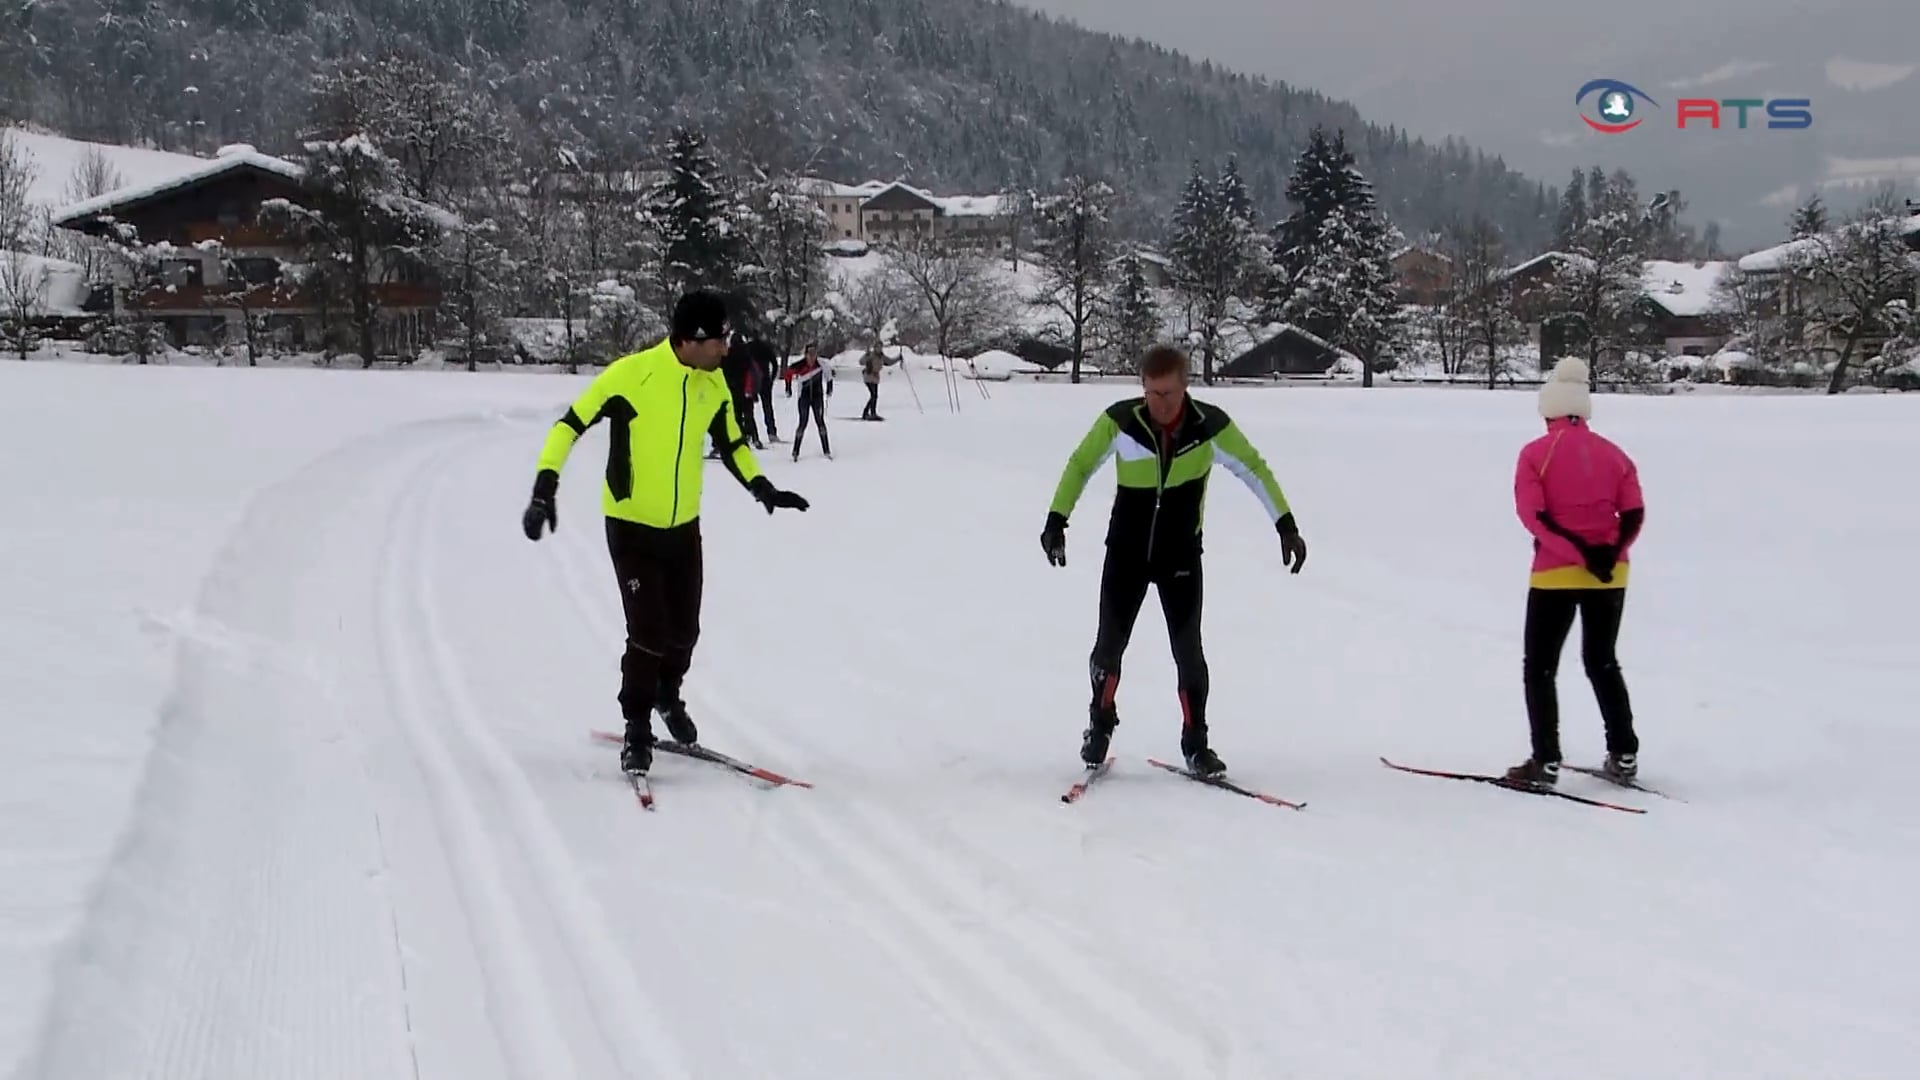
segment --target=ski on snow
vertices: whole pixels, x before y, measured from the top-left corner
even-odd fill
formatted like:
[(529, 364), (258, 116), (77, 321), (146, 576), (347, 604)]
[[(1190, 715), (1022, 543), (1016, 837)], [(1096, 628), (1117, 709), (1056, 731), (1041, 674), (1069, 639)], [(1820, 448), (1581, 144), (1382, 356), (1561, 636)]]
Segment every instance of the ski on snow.
[(1685, 801), (1671, 794), (1641, 784), (1636, 780), (1620, 780), (1607, 775), (1602, 768), (1566, 763), (1562, 762), (1562, 769), (1575, 772), (1602, 780), (1615, 786), (1679, 802)]
[[(1223, 777), (1212, 777), (1195, 774), (1180, 766), (1149, 757), (1150, 764), (1193, 781), (1273, 805), (1303, 810), (1306, 803), (1297, 803), (1262, 792), (1243, 787)], [(1101, 765), (1085, 767), (1081, 776), (1059, 799), (1064, 805), (1076, 802), (1085, 795), (1094, 782), (1110, 773), (1117, 757), (1110, 756)]]
[(1085, 767), (1083, 774), (1061, 797), (1061, 802), (1069, 804), (1077, 801), (1086, 793), (1091, 784), (1109, 771), (1116, 760), (1116, 756), (1109, 756), (1101, 765)]
[[(654, 748), (656, 752), (669, 753), (714, 764), (740, 774), (761, 780), (775, 786), (814, 787), (810, 782), (789, 777), (696, 744), (692, 745), (669, 741), (656, 741)], [(653, 798), (648, 777), (629, 777), (637, 797), (644, 808), (653, 810)], [(624, 739), (620, 734), (596, 730), (589, 733), (597, 741), (615, 746), (623, 745)]]
[(1301, 810), (1307, 805), (1303, 802), (1296, 802), (1244, 787), (1222, 776), (1208, 776), (1195, 773), (1181, 766), (1152, 758), (1147, 758), (1150, 764), (1198, 783), (1217, 788), (1272, 805)]
[(654, 801), (649, 778), (644, 775), (638, 775), (622, 773), (635, 795), (641, 808), (648, 811), (655, 810)]
[(1553, 789), (1532, 786), (1508, 781), (1502, 776), (1420, 768), (1395, 763), (1382, 756), (1380, 761), (1389, 768), (1414, 774), (1484, 783), (1526, 794), (1555, 797), (1587, 805), (1636, 814), (1646, 814), (1646, 809), (1608, 802)]

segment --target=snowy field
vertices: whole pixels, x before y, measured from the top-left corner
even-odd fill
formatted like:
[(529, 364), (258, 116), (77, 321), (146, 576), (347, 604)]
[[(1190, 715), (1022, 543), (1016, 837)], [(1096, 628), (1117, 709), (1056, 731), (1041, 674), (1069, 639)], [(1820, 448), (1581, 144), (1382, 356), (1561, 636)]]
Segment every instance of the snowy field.
[[(1217, 746), (1237, 779), (1310, 804), (1303, 812), (1265, 806), (1147, 768), (1143, 757), (1176, 755), (1177, 716), (1163, 624), (1149, 599), (1121, 687), (1120, 770), (1074, 807), (1057, 801), (1075, 771), (1111, 464), (1080, 504), (1064, 569), (1047, 566), (1036, 538), (1063, 458), (1117, 388), (998, 383), (951, 415), (938, 382), (921, 384), (926, 413), (890, 378), (880, 424), (835, 423), (836, 460), (764, 455), (775, 480), (811, 498), (811, 513), (767, 516), (714, 467), (706, 501), (707, 599), (689, 698), (709, 743), (818, 785), (770, 790), (711, 766), (662, 758), (655, 814), (642, 814), (586, 730), (613, 725), (621, 622), (596, 507), (605, 428), (584, 438), (562, 483), (559, 533), (532, 545), (518, 527), (540, 439), (585, 377), (47, 365), (0, 364), (0, 702), (0, 1077), (230, 1079), (748, 1077), (1742, 1078), (1895, 1077), (1920, 1055), (1919, 803), (1912, 796), (1919, 511), (1898, 478), (1920, 450), (1920, 402), (1900, 397), (1600, 397), (1596, 425), (1638, 455), (1650, 504), (1621, 651), (1643, 731), (1643, 777), (1684, 804), (1568, 778), (1562, 787), (1648, 807), (1644, 816), (1387, 771), (1377, 757), (1484, 771), (1525, 754), (1518, 641), (1528, 542), (1510, 508), (1513, 454), (1539, 427), (1531, 393), (1333, 388), (1217, 392), (1276, 467), (1312, 548), (1304, 574), (1290, 577), (1254, 500), (1222, 471), (1210, 501), (1208, 622)], [(1571, 643), (1561, 682), (1570, 757), (1598, 761), (1599, 724)], [(855, 414), (864, 394), (843, 380), (829, 417)]]

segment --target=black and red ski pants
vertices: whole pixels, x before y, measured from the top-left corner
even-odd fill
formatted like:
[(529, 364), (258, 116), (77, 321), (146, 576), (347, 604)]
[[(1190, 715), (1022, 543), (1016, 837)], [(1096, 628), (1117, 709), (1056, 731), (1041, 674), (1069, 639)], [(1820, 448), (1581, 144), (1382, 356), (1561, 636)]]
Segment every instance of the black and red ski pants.
[(1203, 571), (1199, 551), (1153, 560), (1137, 552), (1109, 546), (1100, 583), (1098, 626), (1089, 664), (1095, 716), (1111, 723), (1117, 720), (1113, 705), (1125, 652), (1149, 587), (1157, 592), (1175, 664), (1183, 719), (1182, 750), (1186, 754), (1207, 745), (1206, 707), (1209, 688), (1209, 671), (1202, 644)]

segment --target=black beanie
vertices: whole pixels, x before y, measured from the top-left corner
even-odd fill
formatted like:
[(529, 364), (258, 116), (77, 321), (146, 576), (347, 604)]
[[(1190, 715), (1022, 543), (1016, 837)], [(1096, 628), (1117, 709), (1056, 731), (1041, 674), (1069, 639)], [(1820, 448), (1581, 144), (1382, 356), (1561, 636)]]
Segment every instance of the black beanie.
[(675, 341), (725, 339), (728, 331), (726, 303), (724, 297), (715, 291), (702, 289), (683, 294), (676, 304), (671, 321), (670, 338)]

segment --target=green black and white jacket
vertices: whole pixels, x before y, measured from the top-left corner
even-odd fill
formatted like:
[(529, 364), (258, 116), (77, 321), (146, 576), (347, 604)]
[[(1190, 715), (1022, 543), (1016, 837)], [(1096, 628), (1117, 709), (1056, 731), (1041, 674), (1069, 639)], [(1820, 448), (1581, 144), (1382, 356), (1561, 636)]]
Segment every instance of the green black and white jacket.
[(1119, 401), (1102, 412), (1068, 459), (1053, 497), (1049, 512), (1068, 519), (1090, 479), (1109, 457), (1117, 457), (1117, 487), (1106, 540), (1108, 547), (1155, 562), (1195, 557), (1200, 553), (1207, 482), (1214, 464), (1228, 468), (1252, 491), (1273, 523), (1290, 513), (1289, 503), (1265, 461), (1225, 411), (1187, 396), (1179, 418), (1170, 429), (1154, 425), (1142, 396)]

